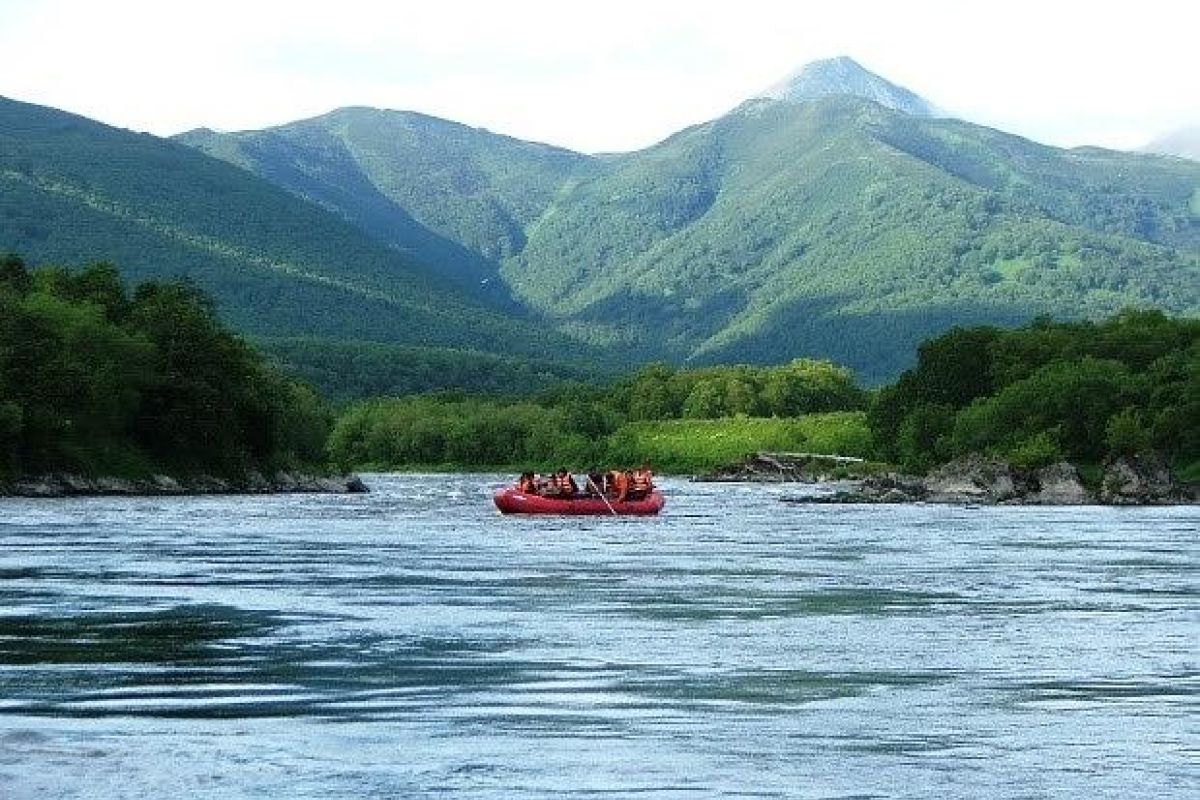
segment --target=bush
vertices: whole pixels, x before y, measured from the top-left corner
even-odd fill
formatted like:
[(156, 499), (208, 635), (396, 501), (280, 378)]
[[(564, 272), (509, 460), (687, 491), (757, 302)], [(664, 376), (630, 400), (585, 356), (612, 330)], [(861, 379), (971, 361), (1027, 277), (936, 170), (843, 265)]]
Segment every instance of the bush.
[(1147, 452), (1151, 447), (1151, 435), (1140, 411), (1130, 405), (1109, 418), (1105, 427), (1105, 439), (1109, 456), (1132, 456)]
[(1055, 463), (1062, 460), (1063, 454), (1058, 442), (1053, 434), (1048, 431), (1040, 431), (1027, 439), (1013, 446), (1004, 454), (1008, 461), (1015, 466), (1027, 469), (1035, 469)]

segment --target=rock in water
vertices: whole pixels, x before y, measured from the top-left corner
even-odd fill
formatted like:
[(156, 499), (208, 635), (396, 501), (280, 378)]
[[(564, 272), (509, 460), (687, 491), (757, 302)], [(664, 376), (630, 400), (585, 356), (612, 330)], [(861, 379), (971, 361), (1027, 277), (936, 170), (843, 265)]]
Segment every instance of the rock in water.
[(1094, 503), (1094, 499), (1083, 485), (1078, 471), (1072, 464), (1065, 462), (1058, 462), (1035, 471), (1029, 481), (1029, 493), (1020, 501), (1027, 504), (1044, 505), (1084, 505)]
[(1023, 495), (1027, 486), (1008, 463), (994, 457), (972, 454), (945, 464), (930, 474), (925, 480), (929, 503), (976, 503), (991, 504), (1003, 502)]
[(1176, 485), (1164, 460), (1157, 456), (1118, 457), (1106, 466), (1100, 492), (1101, 502), (1116, 505), (1138, 505), (1171, 503), (1185, 500), (1182, 489)]

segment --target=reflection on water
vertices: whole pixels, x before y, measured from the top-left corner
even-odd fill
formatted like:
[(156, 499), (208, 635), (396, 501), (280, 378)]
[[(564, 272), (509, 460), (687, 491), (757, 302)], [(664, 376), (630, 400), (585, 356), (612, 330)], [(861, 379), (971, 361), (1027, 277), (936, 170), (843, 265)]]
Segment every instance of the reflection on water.
[(378, 476), (370, 496), (0, 501), (0, 798), (205, 796), (209, 797), (578, 796), (949, 797), (1192, 797), (1197, 791), (1198, 612), (1197, 509), (1064, 509), (801, 506), (777, 502), (781, 488), (671, 484), (668, 510), (658, 519), (526, 519), (497, 517), (488, 505), (493, 478)]

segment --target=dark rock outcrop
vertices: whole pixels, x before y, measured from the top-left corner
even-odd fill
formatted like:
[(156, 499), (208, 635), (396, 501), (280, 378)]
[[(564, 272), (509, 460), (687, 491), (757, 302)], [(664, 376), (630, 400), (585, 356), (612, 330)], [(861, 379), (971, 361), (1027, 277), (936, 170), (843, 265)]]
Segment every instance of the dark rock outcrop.
[(1091, 504), (1138, 505), (1195, 503), (1199, 500), (1195, 486), (1182, 486), (1174, 481), (1164, 460), (1154, 457), (1118, 459), (1107, 466), (1102, 486), (1098, 496), (1084, 486), (1077, 468), (1070, 463), (1060, 462), (1032, 470), (1022, 469), (990, 456), (970, 455), (942, 466), (924, 478), (894, 474), (870, 477), (849, 489), (828, 496), (784, 498), (788, 502), (818, 503), (903, 503), (920, 502), (971, 505), (1086, 505)]
[(1067, 462), (1058, 462), (1035, 471), (1030, 477), (1027, 493), (1019, 501), (1025, 504), (1044, 505), (1083, 505), (1095, 503), (1095, 499), (1085, 487), (1078, 471), (1075, 466)]
[(1115, 505), (1154, 505), (1196, 502), (1196, 487), (1186, 487), (1175, 482), (1165, 461), (1159, 456), (1135, 456), (1117, 458), (1106, 465), (1099, 494), (1100, 502)]
[(77, 475), (58, 473), (22, 478), (5, 485), (0, 483), (0, 495), (32, 497), (107, 496), (145, 496), (223, 494), (325, 493), (360, 493), (369, 491), (358, 475), (324, 476), (281, 472), (269, 477), (252, 471), (242, 479), (234, 480), (207, 475), (190, 476), (182, 479), (161, 475), (138, 479), (107, 477), (89, 478)]
[(928, 494), (925, 499), (929, 502), (962, 504), (975, 503), (993, 504), (1008, 501), (1026, 493), (1026, 480), (1011, 465), (997, 458), (973, 454), (946, 464), (929, 474), (923, 481)]
[(839, 477), (838, 473), (859, 470), (866, 460), (859, 458), (809, 453), (760, 452), (742, 460), (717, 469), (707, 474), (695, 476), (694, 480), (704, 482), (745, 482), (768, 483), (793, 482), (826, 482)]

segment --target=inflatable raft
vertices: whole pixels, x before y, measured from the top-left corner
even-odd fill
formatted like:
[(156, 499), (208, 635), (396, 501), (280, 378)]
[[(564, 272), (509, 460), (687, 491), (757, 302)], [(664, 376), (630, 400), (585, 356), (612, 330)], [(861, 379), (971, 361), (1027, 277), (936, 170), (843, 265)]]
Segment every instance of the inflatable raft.
[(655, 515), (664, 507), (665, 500), (660, 491), (655, 490), (642, 499), (621, 501), (609, 498), (607, 502), (602, 497), (582, 495), (572, 498), (560, 498), (524, 493), (513, 486), (495, 490), (494, 503), (501, 513), (512, 514), (604, 515)]

